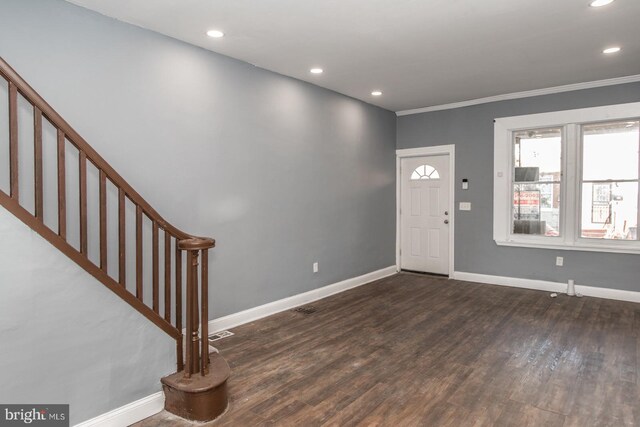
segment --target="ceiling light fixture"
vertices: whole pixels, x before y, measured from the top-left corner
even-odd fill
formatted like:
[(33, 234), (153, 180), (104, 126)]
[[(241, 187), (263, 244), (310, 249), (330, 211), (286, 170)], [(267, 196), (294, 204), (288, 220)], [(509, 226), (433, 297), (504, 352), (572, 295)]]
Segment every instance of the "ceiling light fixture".
[(607, 54), (611, 54), (619, 52), (621, 49), (620, 47), (616, 46), (614, 47), (607, 48), (602, 51), (602, 53)]
[(374, 91), (372, 91), (371, 94), (373, 96), (380, 96), (382, 95), (382, 91), (376, 90)]
[(615, 0), (593, 0), (592, 2), (591, 0), (590, 6), (595, 8), (605, 6), (613, 2)]
[(222, 31), (216, 30), (210, 30), (206, 33), (208, 37), (215, 38), (220, 38), (224, 36), (224, 34)]
[(314, 68), (310, 69), (310, 71), (312, 74), (319, 74), (323, 73), (323, 69), (321, 68)]

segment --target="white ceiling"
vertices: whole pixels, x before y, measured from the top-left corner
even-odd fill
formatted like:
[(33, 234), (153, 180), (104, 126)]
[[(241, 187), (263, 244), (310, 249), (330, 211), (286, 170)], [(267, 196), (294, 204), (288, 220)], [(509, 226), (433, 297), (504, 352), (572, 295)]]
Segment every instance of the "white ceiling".
[[(444, 104), (535, 89), (640, 74), (640, 0), (620, 0), (601, 8), (590, 8), (588, 0), (141, 0), (68, 0), (101, 13), (276, 72), (310, 82), (394, 111)], [(220, 29), (227, 35), (221, 39), (211, 39), (204, 34), (208, 29)], [(622, 51), (615, 55), (602, 55), (601, 50), (612, 45), (621, 45)], [(313, 66), (320, 66), (326, 71), (320, 75), (311, 75), (308, 70)], [(383, 90), (383, 96), (375, 98), (369, 94), (374, 89)]]

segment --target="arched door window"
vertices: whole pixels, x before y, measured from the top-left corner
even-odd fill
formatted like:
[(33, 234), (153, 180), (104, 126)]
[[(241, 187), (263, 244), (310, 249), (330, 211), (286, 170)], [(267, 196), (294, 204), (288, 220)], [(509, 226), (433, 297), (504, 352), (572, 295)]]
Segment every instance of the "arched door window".
[(411, 175), (411, 180), (430, 180), (428, 179), (434, 180), (440, 178), (438, 171), (433, 167), (425, 164), (417, 167)]

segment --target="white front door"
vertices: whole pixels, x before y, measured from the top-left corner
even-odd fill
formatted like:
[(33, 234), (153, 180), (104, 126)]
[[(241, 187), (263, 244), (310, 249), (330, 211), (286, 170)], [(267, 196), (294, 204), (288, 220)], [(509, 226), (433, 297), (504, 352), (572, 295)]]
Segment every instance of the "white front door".
[(402, 158), (400, 166), (401, 183), (400, 187), (401, 197), (400, 222), (400, 269), (449, 275), (449, 223), (452, 219), (453, 212), (449, 212), (449, 182), (450, 176), (448, 155)]

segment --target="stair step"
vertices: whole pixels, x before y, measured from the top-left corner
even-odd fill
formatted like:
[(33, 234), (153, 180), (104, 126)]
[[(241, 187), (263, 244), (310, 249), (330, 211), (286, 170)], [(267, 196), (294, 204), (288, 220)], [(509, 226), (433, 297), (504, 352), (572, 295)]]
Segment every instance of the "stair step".
[(230, 375), (230, 367), (219, 353), (215, 352), (209, 355), (210, 364), (208, 374), (203, 376), (199, 373), (193, 374), (190, 378), (186, 378), (183, 371), (177, 372), (161, 379), (165, 396), (165, 409), (169, 412), (188, 420), (201, 422), (214, 420), (227, 410), (228, 402), (227, 381)]

